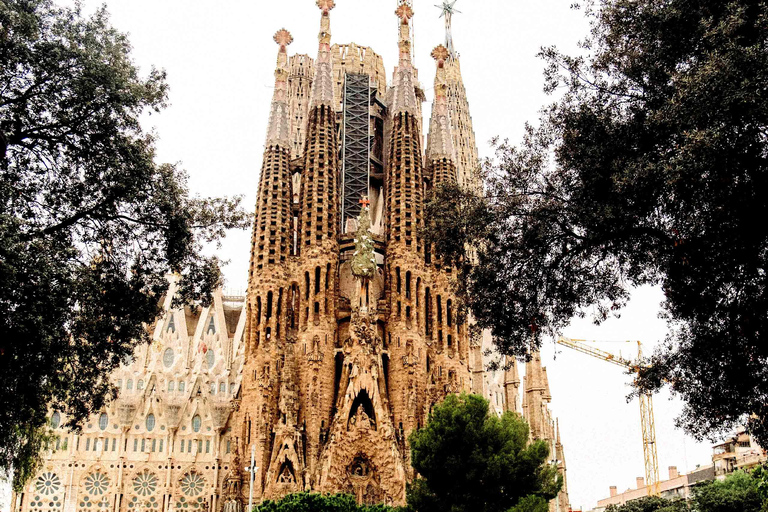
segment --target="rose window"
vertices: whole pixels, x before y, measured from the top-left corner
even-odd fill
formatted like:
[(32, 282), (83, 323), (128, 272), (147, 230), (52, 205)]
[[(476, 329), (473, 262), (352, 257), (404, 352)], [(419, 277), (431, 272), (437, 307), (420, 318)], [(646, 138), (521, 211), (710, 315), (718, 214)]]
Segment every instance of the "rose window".
[(202, 493), (204, 487), (205, 481), (202, 476), (196, 473), (192, 472), (184, 476), (181, 483), (181, 488), (184, 494), (190, 496), (194, 496), (198, 495)]
[(92, 495), (101, 495), (105, 493), (109, 485), (109, 480), (107, 476), (97, 471), (87, 476), (85, 480), (85, 487), (87, 492)]
[(35, 487), (38, 493), (45, 495), (57, 493), (61, 486), (61, 482), (58, 476), (52, 472), (45, 472), (36, 480)]
[(134, 478), (133, 484), (134, 492), (141, 496), (147, 496), (154, 493), (157, 487), (157, 477), (152, 473), (145, 471)]

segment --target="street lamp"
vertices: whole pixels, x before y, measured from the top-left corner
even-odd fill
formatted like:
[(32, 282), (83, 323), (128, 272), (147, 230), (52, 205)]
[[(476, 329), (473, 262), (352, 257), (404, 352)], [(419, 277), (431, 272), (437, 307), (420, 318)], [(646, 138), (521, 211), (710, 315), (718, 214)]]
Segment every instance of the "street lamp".
[(252, 512), (253, 500), (253, 490), (256, 472), (259, 468), (255, 466), (255, 445), (251, 444), (251, 460), (250, 465), (245, 467), (244, 470), (250, 473), (249, 498), (248, 508), (247, 512)]

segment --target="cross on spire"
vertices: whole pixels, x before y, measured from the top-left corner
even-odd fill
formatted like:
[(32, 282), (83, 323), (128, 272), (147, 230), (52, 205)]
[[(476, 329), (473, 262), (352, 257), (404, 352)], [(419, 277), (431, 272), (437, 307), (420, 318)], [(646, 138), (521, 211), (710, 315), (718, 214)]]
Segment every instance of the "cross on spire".
[(446, 33), (446, 46), (451, 56), (455, 56), (452, 37), (452, 28), (451, 24), (452, 20), (452, 15), (456, 13), (462, 13), (455, 8), (455, 5), (458, 0), (443, 0), (442, 5), (434, 5), (442, 11), (440, 17), (445, 17)]

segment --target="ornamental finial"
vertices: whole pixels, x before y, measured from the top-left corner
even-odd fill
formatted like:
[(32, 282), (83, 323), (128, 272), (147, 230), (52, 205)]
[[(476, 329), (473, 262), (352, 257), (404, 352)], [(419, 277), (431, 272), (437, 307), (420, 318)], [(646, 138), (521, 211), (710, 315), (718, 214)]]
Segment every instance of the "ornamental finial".
[(332, 10), (335, 6), (335, 1), (333, 0), (317, 0), (317, 5), (321, 10), (324, 14), (328, 14), (330, 10)]
[(452, 15), (456, 13), (462, 13), (454, 7), (457, 1), (458, 0), (443, 0), (442, 5), (434, 5), (442, 11), (440, 17), (445, 17), (446, 43), (447, 48), (451, 56), (455, 56), (452, 37)]
[(283, 50), (289, 45), (293, 42), (293, 38), (289, 31), (283, 28), (276, 32), (273, 39), (279, 45), (281, 50)]
[(442, 67), (444, 63), (448, 58), (450, 54), (447, 48), (443, 45), (439, 45), (435, 47), (431, 53), (432, 58), (437, 61), (438, 67)]
[(406, 3), (401, 3), (396, 10), (395, 13), (401, 20), (402, 24), (407, 24), (414, 14), (412, 7)]

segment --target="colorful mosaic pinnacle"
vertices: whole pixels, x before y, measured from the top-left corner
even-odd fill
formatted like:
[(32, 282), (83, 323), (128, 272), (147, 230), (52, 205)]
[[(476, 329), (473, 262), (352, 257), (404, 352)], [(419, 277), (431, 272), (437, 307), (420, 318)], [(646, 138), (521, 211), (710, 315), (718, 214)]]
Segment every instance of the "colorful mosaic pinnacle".
[(335, 1), (333, 0), (317, 0), (317, 4), (320, 9), (322, 10), (323, 14), (326, 14), (335, 7)]
[(443, 45), (439, 45), (435, 47), (431, 53), (432, 58), (436, 60), (440, 68), (448, 58), (450, 54), (447, 48)]
[(414, 13), (413, 9), (406, 3), (401, 3), (398, 7), (394, 13), (400, 18), (403, 23), (407, 23), (413, 17)]
[(275, 42), (279, 45), (281, 50), (283, 50), (289, 45), (293, 42), (293, 38), (289, 31), (288, 32), (285, 28), (278, 30), (275, 34), (273, 38)]

